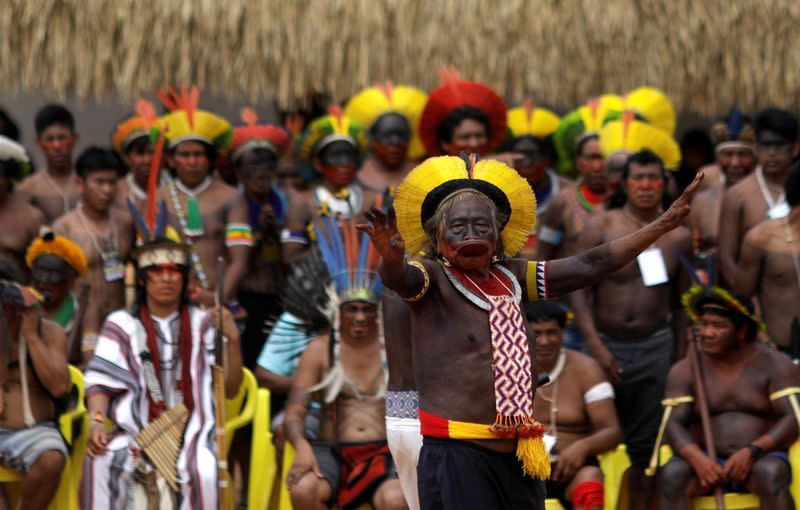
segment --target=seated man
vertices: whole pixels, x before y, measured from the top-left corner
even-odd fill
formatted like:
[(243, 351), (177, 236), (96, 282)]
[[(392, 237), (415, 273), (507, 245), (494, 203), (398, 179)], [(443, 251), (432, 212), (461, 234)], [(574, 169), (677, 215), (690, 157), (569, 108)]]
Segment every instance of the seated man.
[(78, 245), (65, 237), (55, 235), (51, 232), (47, 232), (33, 242), (29, 247), (26, 254), (26, 261), (31, 271), (33, 287), (42, 294), (44, 314), (63, 328), (68, 340), (67, 349), (69, 362), (79, 366), (82, 362), (80, 342), (75, 340), (80, 338), (80, 324), (75, 324), (80, 315), (79, 311), (81, 307), (78, 299), (73, 292), (74, 280), (86, 271), (88, 263), (84, 253)]
[(689, 509), (691, 497), (721, 486), (724, 490), (755, 493), (760, 499), (761, 507), (774, 510), (795, 508), (789, 490), (791, 475), (786, 449), (798, 438), (798, 417), (793, 412), (799, 387), (797, 369), (786, 355), (754, 340), (761, 324), (753, 314), (753, 305), (749, 300), (716, 287), (707, 288), (697, 285), (684, 294), (683, 301), (689, 316), (698, 324), (697, 356), (701, 364), (716, 458), (707, 456), (696, 395), (696, 381), (692, 375), (692, 364), (688, 357), (674, 365), (668, 375), (664, 404), (668, 406), (665, 415), (667, 437), (675, 455), (662, 469), (660, 505), (662, 509)]
[[(295, 374), (285, 418), (286, 436), (297, 452), (286, 479), (294, 508), (298, 510), (316, 509), (335, 504), (347, 508), (355, 508), (364, 503), (371, 503), (376, 510), (407, 508), (387, 443), (384, 412), (387, 377), (386, 357), (379, 328), (378, 305), (381, 283), (375, 272), (377, 259), (365, 235), (360, 235), (360, 244), (371, 252), (363, 261), (351, 261), (367, 266), (343, 268), (339, 265), (344, 259), (344, 243), (327, 240), (345, 238), (358, 244), (355, 229), (350, 225), (344, 235), (335, 221), (330, 221), (327, 228), (315, 228), (317, 242), (322, 246), (328, 275), (333, 275), (335, 290), (329, 291), (330, 301), (323, 309), (330, 311), (333, 330), (312, 340), (301, 357)], [(306, 439), (304, 422), (312, 395), (316, 395), (322, 403), (319, 442)]]
[[(17, 508), (32, 509), (46, 509), (57, 489), (68, 451), (56, 423), (56, 400), (67, 396), (70, 387), (65, 334), (60, 326), (42, 316), (38, 295), (31, 289), (20, 287), (6, 280), (0, 284), (0, 293), (3, 297), (2, 310), (6, 320), (1, 323), (0, 340), (3, 344), (0, 359), (0, 464), (22, 472), (25, 476)], [(4, 494), (0, 499), (0, 508), (10, 508)], [(6, 279), (8, 275), (2, 274), (0, 278)]]
[(548, 302), (530, 302), (525, 305), (525, 313), (531, 330), (535, 333), (536, 341), (535, 359), (541, 374), (547, 373), (551, 381), (537, 389), (533, 412), (548, 429), (545, 438), (553, 465), (551, 477), (546, 486), (547, 498), (558, 498), (566, 509), (575, 506), (582, 510), (603, 508), (603, 495), (602, 475), (596, 455), (613, 449), (619, 442), (621, 431), (613, 400), (614, 393), (601, 368), (592, 358), (579, 352), (563, 348), (566, 314), (559, 304)]

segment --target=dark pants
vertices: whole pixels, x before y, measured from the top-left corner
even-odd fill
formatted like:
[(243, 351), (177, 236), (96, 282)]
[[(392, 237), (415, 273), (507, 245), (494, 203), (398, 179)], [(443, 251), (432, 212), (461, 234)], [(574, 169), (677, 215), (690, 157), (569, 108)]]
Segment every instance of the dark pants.
[(424, 437), (417, 469), (420, 504), (421, 510), (524, 510), (544, 510), (545, 482), (523, 474), (522, 466), (515, 453), (498, 453), (464, 441)]
[(663, 410), (661, 403), (663, 398), (667, 375), (672, 363), (674, 343), (670, 328), (662, 328), (648, 338), (625, 341), (618, 341), (601, 334), (602, 341), (609, 350), (622, 370), (621, 383), (614, 386), (616, 408), (623, 430), (623, 441), (633, 464), (640, 467), (647, 466), (655, 441)]
[(240, 291), (238, 295), (239, 304), (248, 312), (242, 337), (241, 346), (244, 366), (252, 371), (255, 367), (257, 359), (266, 341), (268, 334), (266, 323), (269, 320), (276, 320), (282, 310), (279, 296), (245, 291)]

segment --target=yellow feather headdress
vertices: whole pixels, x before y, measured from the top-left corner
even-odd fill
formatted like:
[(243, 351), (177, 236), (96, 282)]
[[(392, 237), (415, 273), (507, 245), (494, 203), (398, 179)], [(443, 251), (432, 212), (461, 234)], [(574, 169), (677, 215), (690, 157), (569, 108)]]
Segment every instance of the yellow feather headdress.
[(394, 201), (398, 228), (404, 240), (407, 253), (416, 254), (422, 249), (428, 237), (424, 229), (424, 223), (446, 197), (461, 189), (471, 188), (485, 194), (497, 204), (500, 211), (508, 213), (508, 221), (502, 226), (501, 235), (506, 256), (515, 256), (528, 239), (536, 224), (536, 202), (534, 193), (527, 181), (514, 170), (502, 162), (487, 159), (477, 162), (470, 170), (463, 158), (452, 156), (439, 156), (428, 159), (413, 169), (397, 188)]
[(413, 87), (404, 85), (394, 86), (390, 81), (363, 90), (351, 98), (344, 110), (344, 115), (356, 120), (368, 130), (382, 116), (389, 113), (396, 113), (404, 117), (409, 124), (412, 134), (407, 153), (409, 159), (419, 159), (426, 153), (418, 132), (419, 118), (425, 106), (428, 96), (422, 91)]
[(32, 244), (28, 247), (25, 259), (29, 268), (32, 268), (36, 260), (44, 254), (51, 254), (61, 259), (71, 266), (77, 275), (81, 275), (87, 270), (88, 264), (86, 257), (82, 249), (75, 243), (66, 237), (55, 235), (51, 232), (48, 232), (43, 235), (36, 238)]
[(665, 168), (672, 171), (676, 171), (680, 165), (681, 157), (680, 147), (672, 138), (664, 132), (648, 124), (634, 119), (632, 111), (627, 111), (623, 113), (623, 119), (607, 123), (600, 132), (600, 144), (602, 152), (606, 158), (617, 152), (634, 153), (644, 149), (649, 149), (661, 158)]
[(169, 91), (159, 91), (159, 97), (164, 105), (171, 111), (160, 118), (158, 124), (165, 127), (164, 136), (170, 149), (185, 141), (199, 141), (213, 146), (219, 150), (226, 149), (232, 140), (233, 132), (230, 123), (225, 119), (210, 112), (198, 109), (199, 99), (199, 91), (195, 85), (188, 90), (184, 85), (179, 93), (170, 87)]
[(549, 110), (543, 108), (535, 107), (532, 101), (526, 99), (521, 107), (514, 108), (508, 111), (508, 126), (514, 138), (529, 136), (540, 138), (548, 137), (555, 132), (559, 125), (560, 119), (556, 114)]
[(644, 87), (635, 89), (624, 96), (623, 103), (623, 108), (627, 110), (633, 110), (647, 123), (661, 130), (670, 136), (674, 135), (676, 124), (676, 113), (673, 105), (668, 96), (661, 90), (651, 87)]

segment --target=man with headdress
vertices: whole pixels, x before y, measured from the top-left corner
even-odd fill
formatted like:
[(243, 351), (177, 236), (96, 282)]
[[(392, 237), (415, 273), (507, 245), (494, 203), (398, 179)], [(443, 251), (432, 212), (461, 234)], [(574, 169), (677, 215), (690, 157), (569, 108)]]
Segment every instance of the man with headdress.
[[(726, 491), (755, 493), (759, 497), (760, 507), (779, 510), (794, 508), (789, 486), (792, 475), (786, 450), (798, 437), (797, 395), (800, 390), (797, 368), (786, 355), (756, 341), (756, 332), (764, 326), (754, 315), (752, 301), (719, 287), (697, 284), (684, 294), (682, 301), (697, 330), (696, 361), (700, 363), (711, 434), (717, 458), (709, 458), (703, 433), (697, 425), (702, 419), (697, 396), (699, 379), (694, 376), (693, 360), (687, 357), (677, 363), (669, 372), (664, 402), (665, 410), (662, 426), (666, 425), (666, 436), (674, 455), (660, 471), (660, 509), (691, 509), (691, 497), (719, 487)], [(651, 464), (654, 469), (658, 463), (658, 441)]]
[(785, 198), (791, 212), (784, 218), (764, 221), (748, 231), (744, 238), (741, 255), (736, 274), (735, 288), (744, 295), (757, 297), (768, 337), (780, 350), (790, 355), (796, 363), (800, 363), (800, 164), (795, 162), (786, 181)]
[[(312, 340), (300, 358), (286, 411), (285, 426), (288, 439), (296, 449), (296, 456), (286, 479), (296, 509), (315, 509), (330, 503), (336, 503), (344, 508), (355, 508), (364, 503), (370, 503), (378, 510), (406, 507), (386, 440), (384, 416), (387, 369), (378, 309), (382, 286), (376, 271), (378, 258), (366, 235), (356, 232), (355, 222), (325, 217), (313, 230), (325, 267), (317, 268), (318, 282), (329, 281), (328, 299), (323, 308), (331, 321), (331, 331)], [(319, 439), (313, 442), (306, 440), (304, 423), (311, 397), (316, 393), (322, 406)]]
[[(143, 209), (147, 199), (147, 187), (155, 149), (151, 136), (149, 123), (141, 115), (133, 115), (118, 124), (112, 136), (113, 148), (124, 161), (128, 171), (118, 187), (117, 199), (126, 209), (128, 199), (132, 200), (137, 207)], [(168, 172), (159, 170), (157, 185), (167, 182), (171, 179)]]
[(718, 234), (722, 217), (721, 212), (725, 191), (733, 186), (749, 175), (755, 167), (755, 133), (749, 120), (737, 110), (733, 110), (726, 119), (716, 122), (712, 125), (710, 134), (715, 147), (716, 164), (703, 167), (707, 177), (713, 173), (720, 185), (708, 187), (697, 194), (693, 203), (693, 210), (688, 219), (688, 225), (693, 235), (695, 254), (704, 258), (717, 252)]
[(237, 310), (235, 302), (238, 285), (246, 274), (249, 257), (254, 245), (254, 239), (246, 204), (240, 200), (240, 193), (213, 173), (219, 152), (229, 146), (234, 132), (227, 120), (210, 112), (198, 109), (199, 93), (195, 86), (188, 90), (184, 88), (179, 92), (160, 93), (160, 97), (170, 112), (157, 120), (155, 124), (166, 141), (166, 165), (174, 171), (175, 177), (159, 189), (159, 198), (168, 204), (170, 222), (179, 233), (183, 242), (189, 246), (192, 270), (197, 282), (191, 285), (191, 297), (194, 302), (206, 306), (214, 305), (213, 290), (217, 282), (217, 259), (222, 256), (226, 262), (223, 294), (226, 304)]
[[(680, 309), (680, 295), (687, 286), (687, 277), (681, 269), (680, 256), (691, 257), (691, 237), (687, 228), (681, 226), (663, 236), (650, 246), (632, 263), (611, 274), (608, 278), (571, 296), (577, 321), (589, 351), (604, 369), (615, 390), (615, 403), (624, 433), (623, 439), (632, 463), (629, 476), (632, 509), (648, 508), (653, 489), (643, 474), (658, 427), (658, 400), (663, 393), (667, 373), (674, 355), (681, 357), (685, 351), (682, 343), (685, 321)], [(591, 219), (586, 225), (580, 239), (581, 250), (587, 250), (612, 240), (622, 238), (657, 220), (664, 209), (667, 178), (664, 160), (647, 148), (628, 156), (623, 171), (623, 190), (613, 197), (608, 211)], [(625, 129), (618, 120), (603, 129), (624, 131), (634, 140), (650, 143), (657, 139), (639, 136), (654, 128), (634, 121)], [(665, 151), (665, 159), (677, 150), (677, 144), (671, 143), (672, 151)], [(673, 157), (667, 162), (676, 169), (680, 159)], [(643, 147), (630, 141), (627, 146), (634, 150)], [(659, 145), (651, 144), (654, 149), (659, 150)]]
[(322, 214), (332, 214), (345, 218), (355, 217), (375, 203), (376, 193), (363, 189), (356, 181), (356, 174), (361, 160), (367, 149), (368, 141), (363, 126), (357, 121), (343, 114), (340, 107), (331, 107), (328, 114), (313, 121), (294, 143), (295, 155), (300, 173), (307, 182), (319, 177), (319, 182), (312, 184), (307, 191), (294, 191), (289, 193), (290, 206), (281, 236), (283, 257), (286, 262), (293, 262), (307, 251), (309, 244), (309, 225)]
[[(188, 288), (191, 263), (189, 248), (166, 223), (166, 208), (163, 203), (158, 218), (144, 218), (133, 209), (143, 242), (132, 255), (135, 264), (137, 301), (133, 309), (116, 311), (108, 317), (100, 334), (94, 356), (89, 364), (85, 381), (90, 423), (89, 453), (84, 468), (83, 509), (127, 508), (209, 510), (218, 508), (215, 426), (214, 401), (212, 386), (212, 365), (220, 363), (215, 357), (215, 340), (218, 333), (223, 336), (227, 361), (224, 374), (225, 395), (229, 398), (236, 394), (242, 379), (239, 334), (231, 314), (225, 309), (203, 310), (189, 303)], [(178, 428), (176, 435), (164, 432), (163, 437), (148, 441), (139, 434), (152, 429), (159, 418), (172, 420)], [(181, 484), (175, 488), (167, 482), (170, 475), (156, 465), (175, 462), (175, 477)], [(147, 448), (173, 453), (161, 454)], [(107, 431), (107, 419), (113, 424)], [(159, 462), (150, 455), (162, 457)]]
[(75, 128), (75, 121), (71, 112), (61, 104), (47, 104), (37, 112), (34, 121), (38, 145), (45, 157), (45, 167), (29, 176), (19, 185), (19, 191), (31, 204), (40, 209), (44, 215), (46, 224), (50, 224), (75, 206), (79, 198), (75, 173), (73, 165), (73, 150), (79, 138)]
[(550, 381), (536, 389), (537, 397), (534, 402), (534, 413), (547, 426), (548, 450), (555, 469), (547, 483), (547, 497), (559, 499), (566, 508), (573, 506), (578, 509), (601, 510), (604, 502), (603, 475), (600, 470), (597, 455), (612, 450), (620, 440), (621, 430), (614, 406), (614, 391), (597, 362), (583, 353), (562, 347), (567, 314), (558, 303), (540, 302), (528, 302), (524, 308), (526, 319), (536, 338), (535, 360), (539, 371), (548, 375)]
[[(78, 299), (73, 292), (75, 279), (83, 275), (89, 266), (86, 257), (80, 246), (65, 237), (46, 232), (35, 240), (28, 248), (26, 255), (26, 262), (31, 271), (32, 285), (43, 296), (42, 307), (47, 318), (58, 324), (63, 328), (68, 340), (73, 338), (73, 332), (76, 328), (80, 332), (81, 325), (75, 323), (80, 307)], [(83, 361), (79, 342), (75, 342), (76, 345), (67, 345), (69, 362), (79, 366)]]
[(730, 285), (736, 281), (736, 268), (741, 254), (742, 242), (748, 230), (768, 219), (779, 219), (788, 216), (789, 208), (786, 202), (784, 188), (791, 164), (800, 151), (798, 120), (791, 112), (774, 108), (768, 108), (758, 113), (755, 118), (756, 145), (755, 152), (758, 164), (753, 172), (726, 191), (723, 199), (719, 235), (720, 271), (722, 281)]
[(363, 90), (350, 99), (344, 109), (344, 115), (353, 118), (364, 126), (368, 134), (370, 144), (369, 154), (358, 173), (358, 182), (366, 189), (383, 194), (387, 189), (396, 187), (413, 167), (415, 161), (424, 156), (424, 148), (418, 134), (419, 118), (427, 100), (427, 95), (416, 88), (402, 85), (396, 86), (389, 81)]
[(27, 202), (19, 193), (15, 193), (15, 186), (26, 174), (29, 167), (29, 160), (23, 146), (8, 138), (0, 135), (0, 228), (3, 232), (0, 236), (0, 260), (5, 265), (11, 266), (18, 278), (22, 278), (28, 273), (25, 269), (24, 258), (26, 248), (38, 234), (40, 228), (44, 221), (44, 216), (41, 211)]
[(445, 66), (440, 71), (441, 85), (432, 91), (419, 120), (419, 134), (428, 156), (449, 155), (457, 155), (462, 151), (483, 155), (492, 152), (502, 143), (507, 133), (507, 108), (505, 102), (495, 91), (485, 84), (461, 79), (454, 68)]
[(620, 100), (617, 96), (606, 95), (600, 98), (590, 100), (587, 104), (564, 116), (553, 134), (553, 141), (558, 153), (558, 169), (563, 174), (569, 174), (573, 169), (577, 170), (579, 180), (576, 186), (562, 189), (542, 216), (537, 235), (537, 251), (539, 260), (547, 260), (576, 253), (578, 236), (588, 218), (604, 210), (604, 201), (607, 195), (607, 173), (599, 141), (599, 132), (604, 124), (612, 115)]
[(88, 269), (77, 281), (78, 285), (89, 283), (89, 294), (82, 326), (81, 349), (84, 362), (88, 362), (92, 354), (100, 328), (108, 314), (122, 307), (124, 303), (124, 265), (130, 252), (134, 239), (133, 221), (127, 212), (116, 207), (117, 188), (122, 169), (121, 162), (114, 152), (106, 148), (90, 147), (83, 151), (76, 162), (77, 181), (81, 199), (75, 208), (59, 218), (53, 225), (53, 232), (69, 238), (78, 244), (87, 256)]
[[(42, 316), (41, 297), (36, 291), (8, 280), (9, 275), (0, 273), (0, 302), (2, 318), (0, 322), (0, 339), (2, 350), (0, 354), (0, 444), (0, 465), (19, 471), (25, 475), (17, 508), (45, 510), (56, 493), (68, 453), (57, 424), (58, 400), (67, 397), (71, 386), (67, 360), (66, 338), (60, 326)], [(0, 495), (0, 507), (6, 495), (4, 485)]]
[[(697, 182), (657, 221), (632, 234), (578, 256), (547, 262), (512, 259), (527, 239), (535, 223), (535, 198), (529, 185), (512, 169), (499, 161), (466, 161), (456, 157), (431, 158), (415, 168), (398, 188), (393, 209), (386, 215), (374, 208), (366, 215), (371, 224), (362, 226), (383, 258), (380, 271), (384, 284), (410, 303), (413, 363), (420, 400), (419, 414), (424, 441), (418, 468), (421, 508), (543, 508), (544, 492), (543, 480), (550, 475), (550, 464), (541, 438), (545, 428), (534, 419), (532, 410), (537, 370), (531, 355), (533, 341), (519, 306), (522, 300), (548, 299), (590, 285), (625, 265), (664, 234), (678, 226), (689, 212), (688, 202)], [(406, 255), (417, 255), (423, 249), (425, 254), (408, 260)]]
[(278, 160), (287, 150), (289, 142), (288, 134), (282, 127), (266, 124), (259, 124), (255, 111), (246, 107), (242, 112), (242, 119), (246, 125), (234, 129), (233, 139), (227, 157), (242, 187), (239, 202), (245, 204), (248, 212), (248, 224), (253, 234), (254, 248), (248, 261), (247, 278), (242, 279), (238, 293), (239, 302), (247, 312), (244, 335), (243, 352), (245, 366), (252, 369), (265, 341), (265, 322), (278, 316), (281, 310), (280, 296), (285, 278), (285, 266), (281, 258), (280, 231), (288, 211), (288, 199), (276, 182), (276, 168)]
[[(508, 111), (508, 126), (512, 137), (507, 145), (510, 152), (522, 156), (514, 161), (514, 167), (521, 176), (527, 180), (535, 193), (538, 219), (544, 218), (551, 205), (564, 189), (570, 188), (572, 184), (569, 180), (555, 172), (555, 149), (552, 142), (552, 135), (558, 127), (559, 119), (554, 113), (543, 108), (536, 107), (527, 99), (522, 106)], [(520, 253), (521, 258), (536, 259), (537, 238), (534, 231)]]

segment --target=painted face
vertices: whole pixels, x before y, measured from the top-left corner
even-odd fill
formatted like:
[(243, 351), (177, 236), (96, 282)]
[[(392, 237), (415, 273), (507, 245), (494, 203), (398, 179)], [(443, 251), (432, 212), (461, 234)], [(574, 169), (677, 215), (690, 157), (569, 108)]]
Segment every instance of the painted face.
[(51, 254), (43, 254), (33, 264), (31, 274), (34, 287), (44, 295), (44, 307), (50, 308), (61, 304), (72, 286), (74, 276), (74, 272), (67, 262)]
[(57, 168), (65, 168), (72, 166), (72, 151), (79, 137), (69, 127), (59, 124), (54, 124), (44, 129), (37, 139), (37, 143), (42, 151), (46, 159), (48, 167)]
[(551, 166), (551, 162), (549, 158), (538, 143), (530, 137), (526, 137), (521, 139), (512, 146), (511, 152), (523, 155), (523, 157), (515, 160), (514, 167), (521, 176), (526, 179), (533, 188), (544, 179), (547, 169)]
[(622, 176), (624, 172), (624, 165), (628, 156), (626, 153), (619, 152), (611, 155), (606, 161), (607, 177), (607, 185), (609, 194), (613, 194), (621, 189), (622, 185)]
[(759, 163), (762, 167), (765, 174), (779, 174), (787, 170), (792, 163), (793, 159), (796, 155), (796, 146), (791, 141), (787, 140), (777, 133), (767, 130), (760, 134), (757, 141), (756, 152)]
[(150, 266), (146, 270), (147, 278), (145, 284), (148, 299), (162, 305), (169, 306), (176, 305), (180, 303), (182, 289), (183, 289), (184, 275), (182, 268), (175, 264), (162, 264)]
[(175, 171), (178, 179), (187, 187), (193, 188), (202, 183), (205, 178), (209, 175), (210, 169), (210, 160), (207, 146), (201, 142), (193, 141), (183, 141), (168, 156), (168, 163)]
[(401, 115), (394, 113), (390, 113), (381, 116), (373, 125), (371, 131), (371, 149), (373, 154), (387, 167), (394, 168), (401, 166), (406, 160), (408, 146), (411, 135), (411, 130), (407, 120)]
[(342, 140), (337, 140), (324, 147), (314, 161), (315, 167), (325, 180), (338, 188), (342, 188), (349, 185), (354, 181), (357, 169), (358, 151), (352, 144)]
[(439, 253), (456, 267), (462, 270), (473, 271), (486, 267), (490, 262), (496, 251), (497, 235), (491, 216), (491, 211), (487, 205), (475, 198), (469, 198), (453, 205), (446, 217), (443, 231), (439, 234), (438, 247)]
[(700, 318), (699, 331), (700, 346), (708, 355), (721, 354), (733, 348), (737, 343), (737, 329), (733, 321), (729, 318), (717, 313), (703, 312)]
[(362, 301), (352, 301), (341, 304), (340, 311), (341, 330), (349, 339), (356, 340), (363, 340), (376, 337), (377, 331), (377, 319), (378, 307), (374, 304)]
[(153, 144), (148, 142), (144, 147), (137, 147), (124, 154), (123, 158), (133, 175), (134, 181), (145, 189), (148, 180), (154, 152), (154, 148)]
[(545, 320), (541, 321), (529, 321), (530, 330), (535, 333), (535, 355), (537, 364), (551, 365), (555, 363), (560, 352), (563, 342), (563, 330), (556, 320)]
[(463, 120), (454, 128), (451, 142), (442, 142), (442, 147), (447, 154), (457, 156), (463, 151), (470, 153), (476, 153), (481, 154), (486, 153), (489, 134), (485, 125), (474, 119), (467, 118)]
[(633, 206), (640, 209), (648, 209), (657, 208), (662, 202), (664, 192), (665, 180), (659, 165), (655, 164), (640, 165), (636, 163), (631, 163), (628, 178), (624, 181), (625, 191), (628, 199)]
[(238, 175), (239, 180), (249, 194), (258, 195), (265, 195), (269, 193), (274, 185), (276, 178), (276, 170), (277, 158), (275, 156), (265, 150), (263, 152), (251, 151), (244, 153), (238, 161), (239, 166)]
[(96, 211), (107, 211), (111, 206), (116, 196), (119, 178), (116, 170), (98, 170), (90, 172), (86, 177), (79, 180), (82, 197), (84, 203)]
[(721, 149), (716, 152), (716, 160), (728, 180), (729, 185), (734, 185), (755, 169), (755, 156), (754, 152), (751, 148), (735, 146)]
[(289, 158), (282, 158), (278, 163), (276, 172), (278, 185), (284, 190), (297, 189), (302, 185), (302, 181), (297, 173), (295, 161)]
[(605, 192), (608, 178), (601, 149), (599, 143), (596, 139), (592, 139), (585, 142), (581, 147), (581, 151), (577, 156), (576, 163), (576, 167), (582, 176), (583, 182), (590, 190), (600, 193)]

